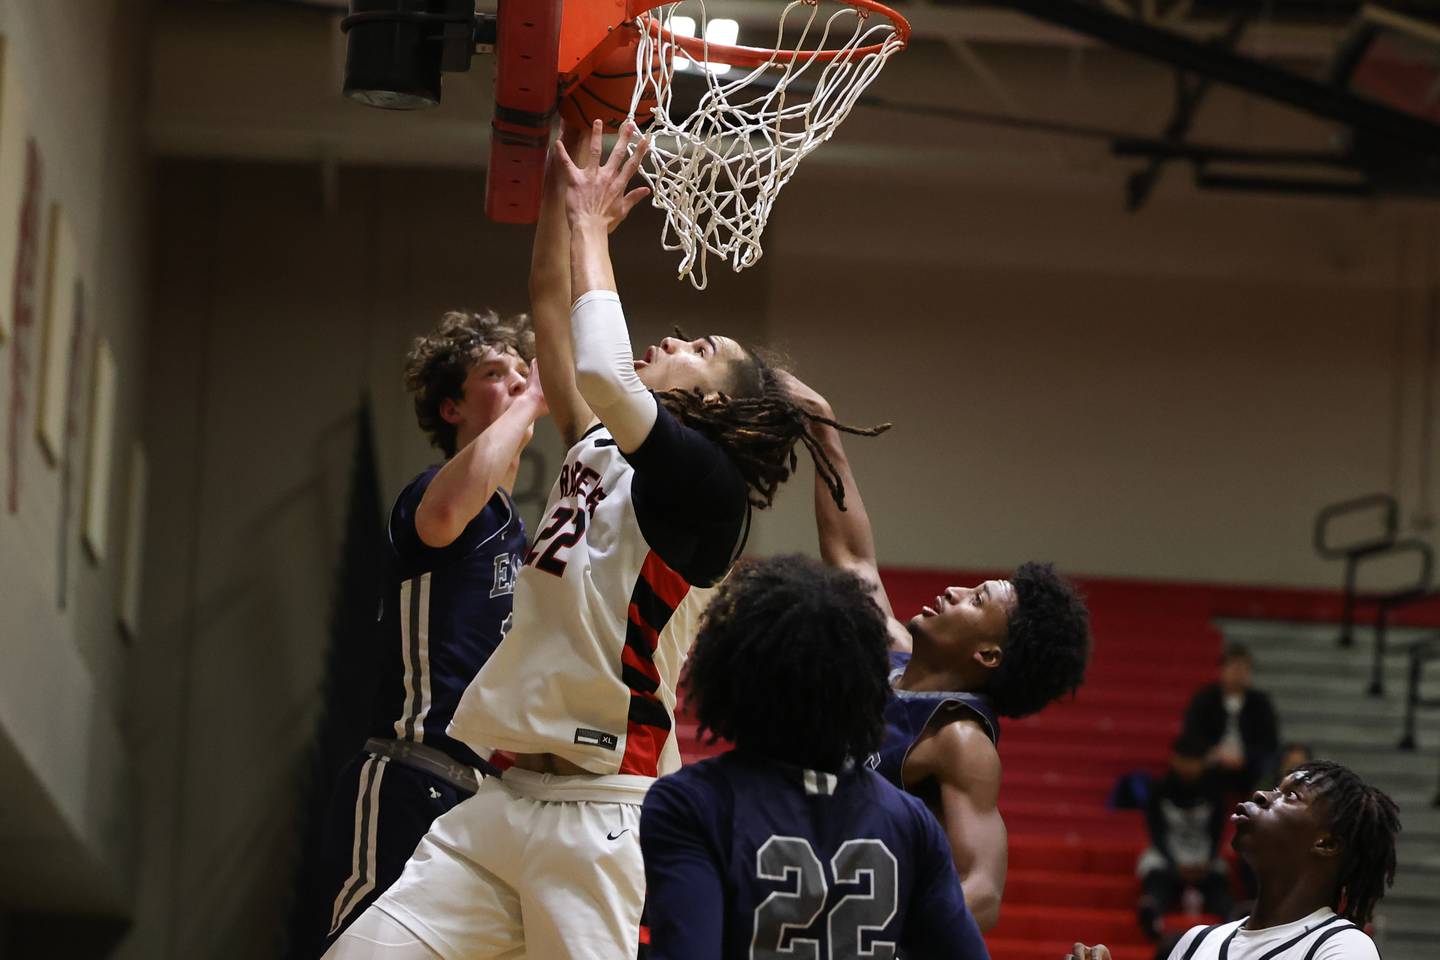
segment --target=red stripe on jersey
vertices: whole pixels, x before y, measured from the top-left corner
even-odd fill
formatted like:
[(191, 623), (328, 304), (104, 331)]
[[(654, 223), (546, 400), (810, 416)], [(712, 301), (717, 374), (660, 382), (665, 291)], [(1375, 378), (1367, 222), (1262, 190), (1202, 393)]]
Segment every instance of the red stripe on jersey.
[[(632, 718), (627, 722), (626, 743), (619, 770), (623, 774), (657, 776), (659, 757), (674, 723), (660, 698), (651, 693), (632, 690)], [(652, 550), (647, 555), (641, 567), (640, 576), (645, 585), (672, 615), (689, 592), (691, 585), (670, 567)], [(646, 642), (652, 655), (658, 643), (658, 639), (668, 623), (668, 615), (665, 623), (648, 623), (632, 601), (628, 618), (632, 627), (638, 630)], [(634, 649), (634, 644), (626, 644), (622, 649), (622, 662), (659, 683), (659, 674), (652, 657)], [(640, 714), (658, 714), (653, 722), (638, 722), (633, 717), (638, 706)], [(662, 717), (665, 722), (664, 727), (656, 725)], [(635, 700), (646, 701), (636, 705)]]
[[(637, 605), (631, 602), (628, 611), (628, 621), (641, 635), (647, 643), (649, 651), (653, 654), (658, 644), (659, 635), (657, 630), (647, 623), (641, 614)], [(673, 614), (673, 605), (670, 609)]]
[[(631, 774), (653, 777), (658, 776), (658, 761), (665, 742), (670, 735), (670, 730), (632, 720), (627, 724), (626, 745), (619, 769), (619, 774)], [(632, 697), (651, 701), (663, 711), (664, 706), (657, 697), (635, 693)]]
[(644, 658), (629, 645), (622, 647), (622, 662), (638, 671), (658, 685), (660, 681), (659, 671), (651, 659)]
[[(672, 610), (680, 605), (692, 586), (671, 568), (652, 550), (648, 554), (641, 568), (641, 575), (648, 583), (656, 595)], [(664, 628), (660, 625), (656, 625), (658, 630)]]

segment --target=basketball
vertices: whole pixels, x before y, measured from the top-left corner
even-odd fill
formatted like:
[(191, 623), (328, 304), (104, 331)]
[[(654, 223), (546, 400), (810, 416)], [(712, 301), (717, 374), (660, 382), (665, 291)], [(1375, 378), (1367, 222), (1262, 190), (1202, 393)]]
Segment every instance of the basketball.
[[(559, 110), (566, 123), (581, 128), (587, 128), (598, 118), (604, 121), (606, 132), (616, 132), (628, 116), (636, 82), (636, 43), (628, 43), (616, 48), (597, 60), (593, 72), (563, 94), (559, 104)], [(656, 104), (653, 84), (636, 108), (636, 123), (643, 128), (652, 120), (651, 110)]]

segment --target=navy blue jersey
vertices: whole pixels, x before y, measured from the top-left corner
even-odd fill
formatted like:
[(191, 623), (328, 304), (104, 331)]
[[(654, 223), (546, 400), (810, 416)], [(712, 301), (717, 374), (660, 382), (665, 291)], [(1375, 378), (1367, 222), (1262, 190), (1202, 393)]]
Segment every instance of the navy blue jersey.
[(371, 736), (422, 742), (439, 749), (466, 765), (477, 766), (479, 759), (471, 749), (445, 733), (462, 693), (502, 639), (511, 615), (514, 585), (526, 545), (523, 524), (515, 504), (504, 490), (499, 490), (452, 544), (442, 548), (430, 548), (419, 539), (413, 518), (425, 491), (440, 468), (437, 464), (420, 473), (398, 496), (388, 522), (389, 543), (377, 639), (381, 647), (382, 678), (371, 720)]
[(910, 660), (910, 653), (891, 652), (891, 696), (885, 709), (886, 728), (880, 751), (869, 759), (867, 765), (893, 784), (934, 802), (939, 798), (926, 795), (932, 791), (922, 784), (906, 785), (902, 779), (903, 764), (914, 745), (926, 731), (934, 726), (965, 719), (976, 721), (994, 743), (998, 744), (1000, 729), (998, 716), (987, 698), (982, 694), (963, 692), (914, 692), (897, 689), (895, 685)]
[(640, 829), (647, 884), (646, 914), (652, 960), (744, 960), (804, 956), (988, 960), (987, 949), (965, 903), (947, 842), (937, 822), (920, 801), (901, 792), (867, 769), (853, 768), (839, 774), (800, 769), (738, 750), (685, 767), (653, 784), (644, 801)]

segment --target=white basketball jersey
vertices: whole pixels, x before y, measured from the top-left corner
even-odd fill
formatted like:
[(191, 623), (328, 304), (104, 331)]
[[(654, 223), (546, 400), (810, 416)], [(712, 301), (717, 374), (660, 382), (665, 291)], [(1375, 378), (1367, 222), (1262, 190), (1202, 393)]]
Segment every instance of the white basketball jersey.
[(651, 550), (640, 530), (631, 499), (634, 472), (603, 425), (589, 431), (569, 451), (516, 583), (512, 625), (499, 647), (468, 686), (449, 726), (449, 734), (481, 752), (485, 748), (558, 755), (596, 774), (663, 775), (681, 766), (672, 726), (676, 681), (697, 629), (699, 617), (715, 590), (690, 585)]

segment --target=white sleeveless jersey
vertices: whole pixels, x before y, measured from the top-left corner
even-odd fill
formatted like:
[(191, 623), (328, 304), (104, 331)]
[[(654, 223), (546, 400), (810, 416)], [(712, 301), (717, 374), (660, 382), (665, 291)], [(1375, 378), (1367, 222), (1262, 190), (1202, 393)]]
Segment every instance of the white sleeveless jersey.
[(482, 753), (487, 749), (556, 754), (595, 774), (630, 774), (656, 777), (679, 768), (681, 757), (672, 731), (676, 681), (714, 588), (693, 587), (651, 550), (640, 530), (631, 499), (634, 471), (602, 425), (586, 433), (569, 451), (517, 581), (511, 627), (497, 649), (468, 686), (450, 724), (449, 734)]

